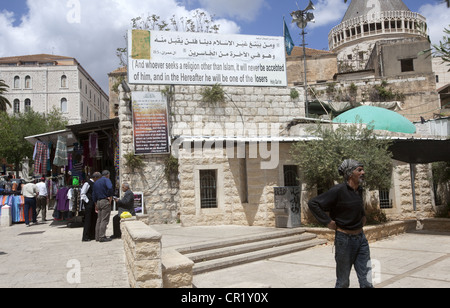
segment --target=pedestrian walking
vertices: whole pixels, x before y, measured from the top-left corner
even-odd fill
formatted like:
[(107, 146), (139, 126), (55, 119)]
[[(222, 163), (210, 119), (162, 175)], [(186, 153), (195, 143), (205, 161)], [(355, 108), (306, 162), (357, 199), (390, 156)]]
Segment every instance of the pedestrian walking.
[(109, 223), (110, 216), (111, 212), (111, 205), (112, 197), (114, 193), (112, 183), (110, 179), (110, 172), (105, 169), (102, 173), (102, 177), (94, 183), (93, 194), (93, 200), (95, 203), (96, 210), (98, 214), (96, 225), (95, 237), (96, 241), (103, 242), (112, 240), (110, 238), (106, 238), (106, 230)]
[[(354, 266), (358, 279), (361, 288), (372, 288), (370, 253), (369, 245), (367, 240), (363, 231), (363, 227), (366, 223), (366, 219), (362, 195), (362, 185), (365, 173), (363, 165), (357, 161), (350, 159), (345, 159), (338, 169), (340, 175), (344, 177), (344, 183), (336, 185), (326, 192), (312, 199), (308, 202), (308, 206), (313, 214), (320, 223), (335, 231), (335, 242), (336, 280), (335, 288), (348, 288), (350, 284), (349, 276), (352, 266)], [(330, 212), (329, 216), (326, 212)]]
[(48, 195), (48, 191), (45, 183), (45, 179), (43, 176), (40, 180), (36, 185), (39, 191), (39, 193), (36, 200), (36, 213), (37, 217), (41, 212), (41, 221), (44, 222), (46, 221), (47, 205), (48, 199), (49, 199)]
[(118, 209), (118, 214), (113, 217), (113, 234), (111, 237), (112, 239), (117, 238), (121, 238), (120, 222), (121, 218), (121, 214), (125, 212), (129, 212), (132, 216), (136, 216), (134, 208), (134, 193), (132, 192), (128, 183), (122, 183), (122, 190), (124, 193), (122, 199), (115, 197), (114, 198), (117, 203)]
[(22, 189), (22, 193), (24, 197), (25, 204), (24, 205), (24, 211), (25, 223), (28, 228), (30, 225), (30, 220), (29, 213), (31, 208), (32, 212), (32, 222), (37, 225), (36, 203), (36, 197), (38, 196), (39, 192), (39, 191), (34, 181), (34, 180), (24, 185)]
[(99, 172), (95, 172), (89, 180), (84, 183), (80, 192), (80, 198), (82, 203), (83, 201), (85, 215), (84, 216), (84, 225), (83, 230), (82, 241), (90, 241), (95, 239), (95, 232), (97, 220), (97, 214), (95, 208), (95, 204), (93, 200), (93, 191), (95, 182), (102, 177)]

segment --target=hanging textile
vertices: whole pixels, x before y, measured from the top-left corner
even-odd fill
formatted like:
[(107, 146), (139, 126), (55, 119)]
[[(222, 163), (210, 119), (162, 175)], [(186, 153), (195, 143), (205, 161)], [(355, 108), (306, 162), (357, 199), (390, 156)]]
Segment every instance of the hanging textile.
[(37, 141), (35, 145), (35, 148), (33, 158), (35, 162), (34, 167), (34, 175), (37, 176), (43, 175), (45, 174), (47, 170), (48, 150), (48, 145), (42, 142), (38, 141)]
[(65, 187), (60, 187), (62, 188), (59, 188), (56, 196), (57, 204), (57, 210), (60, 211), (69, 211), (69, 203), (68, 194), (69, 188)]
[(89, 146), (90, 156), (91, 158), (95, 158), (97, 156), (98, 144), (98, 134), (96, 133), (91, 133), (89, 136)]
[(62, 137), (63, 136), (58, 136), (58, 138), (55, 156), (53, 163), (54, 165), (59, 166), (66, 166), (68, 165), (68, 161), (67, 146), (66, 138)]

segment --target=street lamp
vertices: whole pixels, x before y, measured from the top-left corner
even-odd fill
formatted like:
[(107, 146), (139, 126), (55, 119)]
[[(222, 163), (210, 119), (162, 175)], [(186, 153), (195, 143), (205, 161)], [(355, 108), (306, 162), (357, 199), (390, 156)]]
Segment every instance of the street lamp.
[(309, 111), (308, 105), (307, 84), (306, 56), (305, 31), (306, 25), (307, 27), (308, 22), (315, 22), (315, 17), (313, 13), (309, 12), (310, 10), (314, 10), (315, 8), (311, 0), (310, 0), (308, 6), (303, 10), (298, 10), (291, 13), (292, 19), (293, 17), (292, 23), (296, 23), (299, 28), (302, 29), (301, 36), (302, 34), (302, 42), (304, 58), (304, 77), (305, 99), (305, 109), (306, 117), (308, 117)]

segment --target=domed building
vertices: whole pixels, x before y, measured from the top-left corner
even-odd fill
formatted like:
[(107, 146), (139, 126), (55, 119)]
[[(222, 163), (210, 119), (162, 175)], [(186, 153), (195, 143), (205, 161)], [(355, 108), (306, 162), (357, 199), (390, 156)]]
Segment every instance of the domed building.
[(351, 70), (359, 70), (365, 68), (376, 42), (383, 40), (414, 39), (423, 40), (427, 40), (427, 25), (425, 17), (417, 13), (413, 12), (404, 4), (402, 0), (369, 0), (367, 1), (355, 0), (350, 3), (347, 11), (340, 24), (333, 28), (329, 34), (329, 50), (338, 54), (339, 72), (345, 72)]
[[(361, 106), (374, 106), (386, 108), (399, 113), (412, 122), (434, 119), (440, 112), (441, 105), (436, 85), (436, 75), (433, 71), (426, 17), (412, 11), (400, 0), (352, 0), (340, 24), (331, 29), (329, 33), (329, 51), (318, 54), (307, 49), (306, 55), (308, 92), (305, 113), (308, 117), (319, 117), (332, 118), (349, 109)], [(304, 83), (303, 53), (296, 47), (291, 56), (287, 56), (288, 77), (290, 85), (301, 87)]]

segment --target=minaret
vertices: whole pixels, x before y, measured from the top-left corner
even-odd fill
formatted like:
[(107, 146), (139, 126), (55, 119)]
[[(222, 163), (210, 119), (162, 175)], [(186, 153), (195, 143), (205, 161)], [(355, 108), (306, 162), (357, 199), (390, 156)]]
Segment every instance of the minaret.
[(329, 34), (329, 50), (338, 54), (338, 60), (341, 66), (340, 72), (345, 71), (346, 66), (351, 66), (353, 70), (362, 69), (364, 68), (375, 42), (380, 40), (399, 39), (414, 37), (427, 38), (427, 26), (425, 17), (417, 13), (413, 12), (404, 4), (402, 0), (352, 0), (341, 23), (332, 29)]

